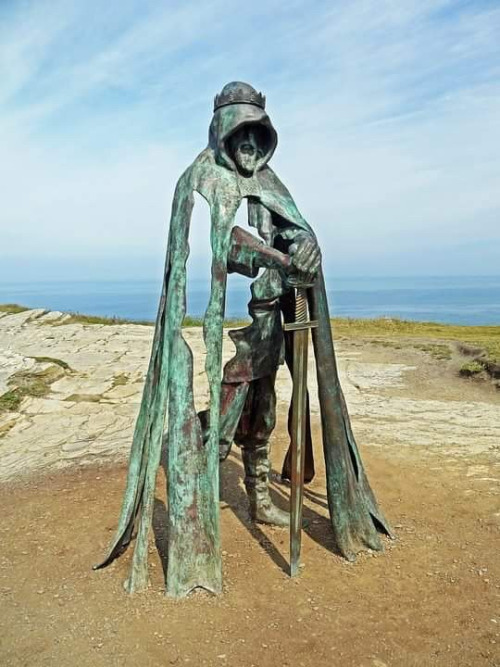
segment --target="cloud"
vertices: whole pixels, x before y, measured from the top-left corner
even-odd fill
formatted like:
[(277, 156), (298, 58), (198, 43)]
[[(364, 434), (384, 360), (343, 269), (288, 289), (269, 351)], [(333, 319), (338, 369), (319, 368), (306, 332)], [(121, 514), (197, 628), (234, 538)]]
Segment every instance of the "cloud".
[[(68, 259), (102, 258), (122, 278), (134, 262), (149, 276), (148, 256), (157, 268), (159, 248), (165, 246), (167, 221), (175, 180), (205, 144), (213, 96), (226, 81), (237, 78), (250, 81), (267, 94), (269, 111), (281, 139), (273, 165), (322, 239), (328, 270), (353, 273), (440, 272), (497, 272), (494, 248), (500, 253), (500, 160), (497, 149), (500, 141), (500, 9), (491, 2), (358, 0), (354, 2), (257, 2), (236, 7), (226, 0), (156, 3), (125, 0), (119, 13), (94, 0), (67, 2), (29, 2), (2, 7), (0, 37), (0, 135), (2, 198), (0, 213), (1, 255), (32, 261), (35, 271), (45, 256), (65, 274)], [(206, 241), (198, 234), (191, 243), (194, 257), (206, 254)], [(17, 273), (13, 262), (2, 262), (12, 276)]]

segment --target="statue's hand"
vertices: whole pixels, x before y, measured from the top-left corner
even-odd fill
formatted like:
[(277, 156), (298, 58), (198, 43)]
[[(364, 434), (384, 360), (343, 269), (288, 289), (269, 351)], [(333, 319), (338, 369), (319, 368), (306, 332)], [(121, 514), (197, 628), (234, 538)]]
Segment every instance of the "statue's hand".
[(308, 235), (290, 246), (289, 252), (291, 257), (291, 262), (297, 271), (303, 274), (316, 274), (320, 267), (321, 263), (321, 252), (315, 239)]
[(290, 288), (310, 288), (315, 284), (316, 280), (316, 273), (304, 273), (297, 271), (293, 271), (287, 275), (285, 279), (285, 284)]

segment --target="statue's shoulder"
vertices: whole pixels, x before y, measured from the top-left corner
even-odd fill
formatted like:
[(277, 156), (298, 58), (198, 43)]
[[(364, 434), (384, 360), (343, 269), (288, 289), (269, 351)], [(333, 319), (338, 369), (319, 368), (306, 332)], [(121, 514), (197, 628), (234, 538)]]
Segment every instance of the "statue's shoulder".
[(272, 185), (279, 190), (285, 191), (290, 195), (287, 189), (277, 175), (273, 169), (267, 164), (258, 172), (258, 177), (262, 184)]
[(258, 174), (259, 181), (262, 193), (261, 200), (265, 206), (293, 224), (295, 224), (301, 228), (308, 231), (312, 231), (309, 225), (304, 218), (296, 205), (290, 192), (270, 167), (266, 165)]
[(190, 166), (184, 173), (179, 180), (178, 185), (182, 182), (181, 188), (185, 189), (188, 188), (199, 193), (211, 204), (218, 198), (237, 194), (237, 180), (234, 174), (229, 170), (216, 162), (213, 150), (207, 147), (197, 157)]
[(195, 159), (185, 170), (178, 179), (177, 183), (177, 187), (181, 186), (184, 187), (189, 184), (195, 182), (199, 178), (200, 174), (203, 170), (203, 168), (209, 158), (207, 154), (207, 149), (204, 149)]

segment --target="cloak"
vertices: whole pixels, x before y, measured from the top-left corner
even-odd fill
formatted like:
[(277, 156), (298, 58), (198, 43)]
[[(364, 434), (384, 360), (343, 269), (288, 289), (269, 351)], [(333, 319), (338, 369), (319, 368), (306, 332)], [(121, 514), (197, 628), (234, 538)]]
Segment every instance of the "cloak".
[[(152, 520), (155, 484), (164, 436), (167, 452), (168, 544), (166, 586), (168, 595), (181, 598), (198, 586), (216, 593), (221, 591), (222, 579), (219, 520), (219, 423), (222, 370), (222, 341), (228, 259), (235, 214), (244, 197), (265, 208), (278, 225), (315, 235), (298, 210), (289, 192), (268, 165), (277, 143), (276, 133), (266, 112), (255, 104), (238, 103), (218, 107), (211, 122), (208, 146), (179, 179), (175, 191), (171, 215), (163, 285), (156, 322), (151, 355), (131, 450), (127, 482), (117, 531), (106, 558), (97, 568), (106, 566), (124, 550), (131, 540), (135, 528), (137, 533), (130, 575), (125, 587), (131, 592), (147, 586), (148, 535)], [(362, 548), (383, 549), (377, 530), (390, 534), (390, 528), (379, 508), (367, 479), (353, 434), (337, 371), (326, 292), (323, 276), (319, 271), (317, 282), (308, 292), (311, 317), (319, 322), (312, 334), (316, 362), (329, 511), (337, 548), (350, 561)], [(193, 354), (182, 334), (182, 324), (186, 311), (186, 266), (194, 192), (198, 192), (209, 203), (211, 222), (211, 293), (204, 320), (203, 333), (206, 349), (206, 371), (210, 388), (208, 440), (195, 409), (193, 393)], [(228, 151), (228, 136), (248, 123), (258, 128), (264, 148), (253, 177), (241, 177)], [(294, 311), (294, 298), (291, 292), (283, 307), (286, 320)]]

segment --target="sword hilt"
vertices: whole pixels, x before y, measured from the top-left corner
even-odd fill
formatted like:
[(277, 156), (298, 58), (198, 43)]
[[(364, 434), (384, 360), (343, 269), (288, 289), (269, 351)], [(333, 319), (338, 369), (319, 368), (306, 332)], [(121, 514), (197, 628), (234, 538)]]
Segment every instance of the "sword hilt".
[(319, 323), (315, 320), (309, 320), (308, 311), (307, 286), (296, 286), (295, 317), (295, 322), (285, 323), (283, 327), (285, 331), (299, 331), (305, 329), (312, 329), (317, 327)]
[(307, 293), (306, 288), (301, 286), (296, 288), (295, 318), (295, 322), (296, 324), (308, 322), (308, 312)]

